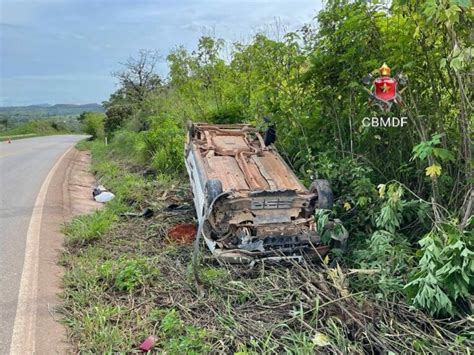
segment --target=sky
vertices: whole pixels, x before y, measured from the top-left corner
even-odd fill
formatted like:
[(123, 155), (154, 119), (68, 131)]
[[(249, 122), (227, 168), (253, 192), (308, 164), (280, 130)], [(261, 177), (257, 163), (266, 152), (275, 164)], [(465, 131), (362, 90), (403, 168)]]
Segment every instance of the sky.
[[(77, 0), (0, 0), (0, 106), (67, 103), (99, 103), (107, 99), (111, 93), (117, 89), (116, 82), (111, 73), (120, 69), (120, 63), (144, 49), (156, 50), (164, 56), (180, 44), (193, 51), (199, 38), (204, 34), (213, 34), (228, 41), (248, 41), (254, 33), (278, 22), (282, 27), (292, 30), (300, 28), (303, 24), (310, 23), (322, 6), (322, 0)], [(166, 76), (168, 71), (164, 60), (157, 69), (160, 75)]]

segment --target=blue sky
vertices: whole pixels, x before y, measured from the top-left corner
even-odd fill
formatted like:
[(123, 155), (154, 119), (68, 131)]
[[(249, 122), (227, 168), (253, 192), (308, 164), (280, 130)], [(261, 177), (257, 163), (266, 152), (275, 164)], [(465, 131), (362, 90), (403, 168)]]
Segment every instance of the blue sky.
[[(116, 83), (110, 73), (120, 68), (119, 64), (142, 49), (158, 50), (164, 56), (179, 44), (193, 50), (201, 34), (211, 33), (230, 41), (239, 40), (246, 41), (257, 31), (278, 21), (291, 31), (311, 21), (322, 6), (319, 0), (152, 0), (0, 0), (0, 105), (23, 105), (43, 103), (78, 103), (103, 102), (116, 88)], [(166, 63), (162, 63), (157, 70), (163, 75), (167, 74)]]

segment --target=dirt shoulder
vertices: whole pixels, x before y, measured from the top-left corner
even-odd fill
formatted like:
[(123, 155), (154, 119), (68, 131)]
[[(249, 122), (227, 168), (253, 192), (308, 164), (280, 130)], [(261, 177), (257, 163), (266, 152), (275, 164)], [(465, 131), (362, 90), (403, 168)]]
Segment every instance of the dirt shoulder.
[(73, 148), (61, 162), (59, 167), (52, 180), (47, 193), (41, 227), (41, 240), (39, 254), (39, 264), (36, 330), (36, 354), (44, 354), (63, 353), (67, 352), (68, 346), (65, 340), (65, 328), (57, 321), (61, 318), (56, 309), (60, 302), (58, 295), (61, 290), (61, 278), (64, 270), (58, 264), (63, 243), (63, 236), (61, 232), (61, 226), (75, 216), (93, 211), (101, 207), (100, 204), (91, 199), (91, 191), (95, 183), (95, 179), (88, 171), (90, 163), (90, 154)]

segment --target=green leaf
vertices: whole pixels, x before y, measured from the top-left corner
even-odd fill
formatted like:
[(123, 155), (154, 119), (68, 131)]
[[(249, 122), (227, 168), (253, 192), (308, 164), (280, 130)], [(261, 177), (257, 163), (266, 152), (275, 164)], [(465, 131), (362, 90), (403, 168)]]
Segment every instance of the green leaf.
[(423, 13), (430, 19), (436, 14), (437, 10), (437, 4), (435, 0), (427, 0), (425, 3), (425, 5)]
[(452, 153), (446, 149), (442, 148), (433, 148), (433, 155), (443, 161), (454, 161), (455, 159)]
[(450, 62), (450, 67), (455, 70), (459, 70), (463, 68), (463, 58), (461, 57), (454, 57)]
[(447, 19), (452, 23), (456, 23), (459, 22), (459, 14), (462, 10), (457, 5), (453, 5), (446, 9), (445, 11)]

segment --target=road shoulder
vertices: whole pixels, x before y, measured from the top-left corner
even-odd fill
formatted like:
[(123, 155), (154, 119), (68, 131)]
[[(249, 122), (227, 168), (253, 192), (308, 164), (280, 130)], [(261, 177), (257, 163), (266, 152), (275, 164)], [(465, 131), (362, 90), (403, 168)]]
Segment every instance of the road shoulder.
[(61, 226), (75, 216), (90, 212), (100, 207), (101, 205), (91, 199), (91, 192), (96, 180), (88, 171), (90, 163), (90, 154), (73, 148), (63, 159), (51, 181), (46, 197), (40, 235), (38, 288), (37, 299), (36, 335), (36, 354), (68, 353), (68, 347), (65, 328), (59, 323), (60, 317), (57, 308), (61, 302), (58, 296), (61, 290), (61, 278), (64, 270), (58, 264), (62, 248), (64, 237), (61, 232)]

